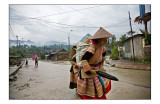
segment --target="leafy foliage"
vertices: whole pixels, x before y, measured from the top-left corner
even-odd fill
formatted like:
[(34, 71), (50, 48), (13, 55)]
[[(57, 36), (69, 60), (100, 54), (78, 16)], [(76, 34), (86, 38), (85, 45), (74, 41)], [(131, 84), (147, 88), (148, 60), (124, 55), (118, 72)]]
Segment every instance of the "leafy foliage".
[(127, 39), (128, 38), (126, 34), (125, 34), (120, 37), (120, 41), (123, 41)]
[(12, 59), (10, 60), (9, 61), (9, 65), (16, 65), (17, 64), (17, 60), (13, 59)]
[(110, 59), (117, 60), (119, 59), (118, 54), (118, 49), (115, 45), (111, 51), (111, 54)]
[(108, 55), (108, 51), (106, 51), (106, 55)]
[[(127, 34), (130, 35), (131, 35), (131, 31), (128, 31)], [(136, 33), (137, 32), (132, 30), (132, 34)]]
[[(151, 45), (151, 34), (148, 33), (148, 30), (147, 32), (147, 38), (145, 38), (145, 45)], [(140, 30), (144, 37), (145, 37), (145, 31), (141, 29)]]
[(111, 48), (111, 49), (115, 46), (119, 47), (117, 46), (123, 46), (122, 40), (123, 41), (129, 37), (125, 34), (123, 36), (122, 34), (119, 40), (120, 41), (116, 41), (116, 37), (109, 39), (108, 40), (106, 46), (107, 47)]

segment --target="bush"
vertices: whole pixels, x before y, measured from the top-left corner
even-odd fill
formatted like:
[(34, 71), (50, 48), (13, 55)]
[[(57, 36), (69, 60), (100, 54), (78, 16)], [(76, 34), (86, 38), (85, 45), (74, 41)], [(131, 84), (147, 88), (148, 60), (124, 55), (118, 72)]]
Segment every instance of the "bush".
[(150, 65), (152, 63), (149, 61), (138, 61), (138, 60), (134, 62), (131, 63), (136, 64), (143, 64)]
[(114, 46), (111, 51), (111, 54), (110, 59), (117, 60), (119, 59), (118, 54), (118, 48), (115, 46)]
[(108, 55), (108, 51), (106, 51), (106, 57)]
[(14, 59), (10, 59), (12, 60), (9, 60), (9, 65), (16, 65), (17, 63), (18, 62)]
[(14, 63), (15, 66), (17, 64), (17, 60), (15, 58)]
[(13, 59), (10, 59), (9, 61), (9, 65), (13, 65)]

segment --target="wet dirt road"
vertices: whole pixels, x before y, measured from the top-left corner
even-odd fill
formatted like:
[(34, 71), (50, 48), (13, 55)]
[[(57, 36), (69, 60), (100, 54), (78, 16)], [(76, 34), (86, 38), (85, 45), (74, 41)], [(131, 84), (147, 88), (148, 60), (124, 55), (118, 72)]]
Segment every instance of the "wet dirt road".
[[(10, 81), (9, 94), (9, 99), (19, 99), (40, 100), (52, 100), (56, 99), (60, 100), (63, 99), (67, 100), (67, 99), (71, 100), (80, 99), (76, 93), (76, 89), (69, 89), (69, 77), (70, 63), (66, 61), (64, 62), (49, 62), (39, 61), (39, 65), (37, 68), (34, 64), (34, 61), (30, 60), (29, 61), (29, 66), (27, 67), (23, 67), (19, 72), (17, 81), (11, 82)], [(112, 86), (111, 90), (107, 95), (107, 99), (150, 99), (151, 97), (151, 91), (150, 93), (151, 88), (150, 71), (137, 70), (117, 69), (119, 68), (110, 67), (105, 65), (105, 69), (106, 69), (108, 73), (114, 75), (119, 78), (120, 81), (112, 81)]]

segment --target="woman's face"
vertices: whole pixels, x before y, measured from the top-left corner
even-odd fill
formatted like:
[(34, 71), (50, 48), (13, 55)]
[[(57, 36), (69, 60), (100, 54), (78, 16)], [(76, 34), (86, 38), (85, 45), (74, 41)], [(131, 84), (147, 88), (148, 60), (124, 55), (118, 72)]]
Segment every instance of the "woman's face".
[(109, 38), (101, 38), (103, 39), (98, 39), (98, 43), (100, 46), (104, 46), (107, 42), (107, 39)]

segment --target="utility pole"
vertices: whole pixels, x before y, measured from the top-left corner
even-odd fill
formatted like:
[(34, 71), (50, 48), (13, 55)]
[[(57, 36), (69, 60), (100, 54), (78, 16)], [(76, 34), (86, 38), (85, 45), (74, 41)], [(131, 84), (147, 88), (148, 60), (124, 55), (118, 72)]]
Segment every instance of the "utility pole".
[(72, 31), (74, 30), (70, 30), (68, 35), (68, 39), (69, 51), (69, 57), (70, 55), (70, 36), (69, 36), (71, 31)]
[(130, 12), (128, 12), (129, 14), (129, 19), (130, 23), (131, 33), (132, 45), (133, 55), (133, 59), (135, 62), (135, 60), (134, 47), (133, 39), (132, 28), (131, 21)]
[(68, 35), (68, 39), (69, 51), (69, 56), (70, 54), (70, 37)]
[(18, 48), (18, 36), (16, 36), (17, 38), (17, 50)]
[(23, 38), (20, 40), (19, 41), (19, 51), (20, 49), (20, 42)]
[(19, 51), (20, 49), (20, 39), (19, 41)]

